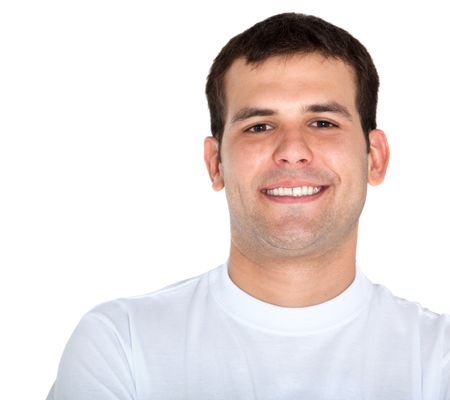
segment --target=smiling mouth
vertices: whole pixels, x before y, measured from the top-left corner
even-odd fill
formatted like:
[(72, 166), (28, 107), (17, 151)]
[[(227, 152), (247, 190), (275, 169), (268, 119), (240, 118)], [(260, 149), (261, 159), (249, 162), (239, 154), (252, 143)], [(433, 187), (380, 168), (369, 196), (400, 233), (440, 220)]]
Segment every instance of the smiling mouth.
[(264, 193), (271, 196), (284, 197), (300, 197), (311, 196), (320, 192), (325, 188), (322, 186), (300, 186), (298, 187), (281, 187), (270, 189), (264, 189), (263, 192)]

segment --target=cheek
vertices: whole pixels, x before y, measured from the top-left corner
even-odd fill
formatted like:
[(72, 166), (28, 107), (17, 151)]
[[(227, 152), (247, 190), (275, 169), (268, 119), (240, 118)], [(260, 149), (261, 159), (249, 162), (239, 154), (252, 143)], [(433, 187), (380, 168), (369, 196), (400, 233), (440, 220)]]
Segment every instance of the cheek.
[(240, 142), (233, 145), (227, 146), (223, 154), (222, 159), (224, 176), (225, 180), (232, 181), (251, 181), (262, 173), (263, 167), (267, 162), (267, 148), (259, 144), (252, 143), (252, 144)]
[(354, 146), (356, 145), (343, 142), (332, 146), (322, 146), (321, 156), (323, 161), (330, 170), (332, 170), (342, 183), (346, 181), (348, 185), (359, 185), (363, 180), (366, 185), (367, 181), (368, 158), (365, 146), (365, 144), (361, 144), (361, 146)]

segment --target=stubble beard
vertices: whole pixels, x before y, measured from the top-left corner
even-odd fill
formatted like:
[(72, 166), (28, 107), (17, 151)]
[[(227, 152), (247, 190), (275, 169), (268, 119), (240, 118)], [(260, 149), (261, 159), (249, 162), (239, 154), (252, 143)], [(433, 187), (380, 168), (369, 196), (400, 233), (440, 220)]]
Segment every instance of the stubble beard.
[(244, 215), (235, 215), (230, 209), (230, 219), (232, 242), (239, 252), (252, 261), (260, 264), (286, 262), (290, 264), (300, 260), (317, 259), (337, 251), (346, 242), (356, 237), (359, 218), (365, 201), (365, 197), (356, 202), (345, 214), (343, 210), (325, 209), (312, 220), (307, 215), (303, 216), (298, 212), (287, 215), (275, 223), (261, 212), (250, 210)]

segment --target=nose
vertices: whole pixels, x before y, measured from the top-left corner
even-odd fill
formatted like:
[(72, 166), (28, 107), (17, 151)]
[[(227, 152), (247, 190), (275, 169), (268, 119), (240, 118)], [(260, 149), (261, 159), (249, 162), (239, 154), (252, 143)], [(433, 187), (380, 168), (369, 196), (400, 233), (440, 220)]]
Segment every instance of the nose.
[(273, 155), (275, 163), (279, 165), (284, 165), (288, 164), (295, 165), (308, 165), (313, 160), (313, 154), (304, 133), (297, 129), (292, 129), (284, 132), (280, 135)]

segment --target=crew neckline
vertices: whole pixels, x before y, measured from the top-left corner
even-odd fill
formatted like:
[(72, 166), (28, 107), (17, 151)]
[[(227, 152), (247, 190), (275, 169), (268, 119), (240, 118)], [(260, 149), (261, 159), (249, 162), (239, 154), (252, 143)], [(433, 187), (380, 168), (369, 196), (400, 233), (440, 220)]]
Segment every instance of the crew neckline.
[(341, 325), (355, 318), (364, 308), (368, 306), (373, 292), (373, 285), (365, 276), (357, 264), (354, 280), (346, 290), (334, 298), (317, 305), (296, 308), (277, 306), (257, 299), (236, 286), (229, 276), (227, 262), (209, 273), (209, 285), (214, 298), (219, 303), (226, 313), (236, 320), (259, 329), (288, 334), (308, 334), (323, 330), (327, 330)]

